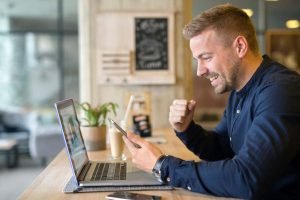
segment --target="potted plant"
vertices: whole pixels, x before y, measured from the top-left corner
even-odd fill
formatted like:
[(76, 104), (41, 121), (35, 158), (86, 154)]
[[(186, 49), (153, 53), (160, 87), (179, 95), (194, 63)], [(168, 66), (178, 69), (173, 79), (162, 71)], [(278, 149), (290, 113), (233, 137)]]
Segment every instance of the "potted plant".
[(80, 109), (81, 112), (82, 110), (81, 124), (81, 130), (84, 141), (85, 144), (88, 151), (100, 150), (104, 150), (106, 147), (106, 123), (108, 114), (111, 112), (115, 115), (116, 115), (116, 110), (118, 106), (116, 103), (110, 102), (99, 105), (95, 106), (97, 107), (92, 107), (90, 103), (86, 102), (83, 102), (78, 104)]

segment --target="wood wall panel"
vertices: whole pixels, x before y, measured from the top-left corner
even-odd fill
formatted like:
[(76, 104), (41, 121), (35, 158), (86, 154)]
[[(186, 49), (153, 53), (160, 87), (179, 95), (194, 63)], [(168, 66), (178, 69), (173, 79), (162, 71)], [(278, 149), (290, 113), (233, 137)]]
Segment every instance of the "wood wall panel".
[[(81, 25), (79, 29), (80, 43), (80, 100), (86, 100), (95, 104), (101, 102), (114, 101), (120, 105), (119, 115), (119, 119), (123, 117), (126, 107), (125, 100), (127, 92), (150, 92), (152, 99), (152, 106), (151, 120), (154, 128), (169, 127), (168, 117), (169, 106), (174, 98), (185, 98), (190, 99), (193, 95), (193, 91), (192, 87), (193, 83), (192, 76), (191, 54), (188, 46), (188, 42), (182, 36), (182, 29), (185, 23), (191, 20), (192, 4), (192, 0), (116, 0), (113, 1), (109, 0), (79, 0), (80, 21)], [(174, 12), (175, 18), (175, 63), (176, 83), (172, 85), (125, 85), (102, 85), (98, 84), (96, 73), (97, 45), (95, 42), (97, 37), (96, 30), (101, 27), (95, 27), (97, 13), (108, 11), (137, 11), (141, 12), (152, 11), (159, 12), (163, 11)]]

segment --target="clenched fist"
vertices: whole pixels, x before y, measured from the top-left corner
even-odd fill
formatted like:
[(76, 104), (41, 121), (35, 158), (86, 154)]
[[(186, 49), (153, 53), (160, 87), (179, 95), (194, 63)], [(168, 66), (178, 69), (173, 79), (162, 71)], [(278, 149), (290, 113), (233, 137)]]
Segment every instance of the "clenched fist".
[(194, 111), (196, 107), (196, 102), (193, 100), (187, 101), (189, 100), (181, 99), (175, 99), (171, 105), (170, 108), (169, 117), (169, 121), (172, 127), (178, 132), (180, 132), (185, 131), (192, 120), (193, 119)]

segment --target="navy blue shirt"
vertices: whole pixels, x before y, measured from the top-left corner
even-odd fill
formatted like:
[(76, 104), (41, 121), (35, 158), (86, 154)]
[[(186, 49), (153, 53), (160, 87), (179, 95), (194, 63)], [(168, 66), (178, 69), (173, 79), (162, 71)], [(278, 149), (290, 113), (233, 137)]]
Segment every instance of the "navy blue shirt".
[(201, 158), (201, 162), (185, 161), (169, 155), (163, 163), (161, 169), (162, 178), (169, 181), (170, 185), (177, 187), (182, 187), (192, 191), (220, 196), (226, 196), (250, 199), (285, 199), (300, 198), (300, 76), (296, 73), (277, 63), (266, 56), (263, 56), (263, 61), (248, 83), (239, 91), (232, 91), (222, 120), (213, 131), (208, 131), (193, 122), (189, 126), (185, 132), (176, 134), (186, 146), (190, 150)]

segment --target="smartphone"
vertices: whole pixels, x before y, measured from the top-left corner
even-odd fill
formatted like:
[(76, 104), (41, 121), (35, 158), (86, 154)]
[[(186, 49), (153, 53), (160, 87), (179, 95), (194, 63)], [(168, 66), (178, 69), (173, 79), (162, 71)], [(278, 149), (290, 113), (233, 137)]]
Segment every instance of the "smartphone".
[(127, 138), (128, 138), (128, 140), (135, 146), (133, 147), (140, 148), (142, 147), (138, 144), (131, 141), (127, 136), (127, 132), (119, 126), (116, 122), (109, 118), (109, 121), (119, 130), (121, 134)]
[(151, 195), (135, 193), (123, 191), (117, 191), (119, 192), (115, 192), (106, 196), (106, 199), (113, 200), (160, 200), (162, 199), (161, 196)]

